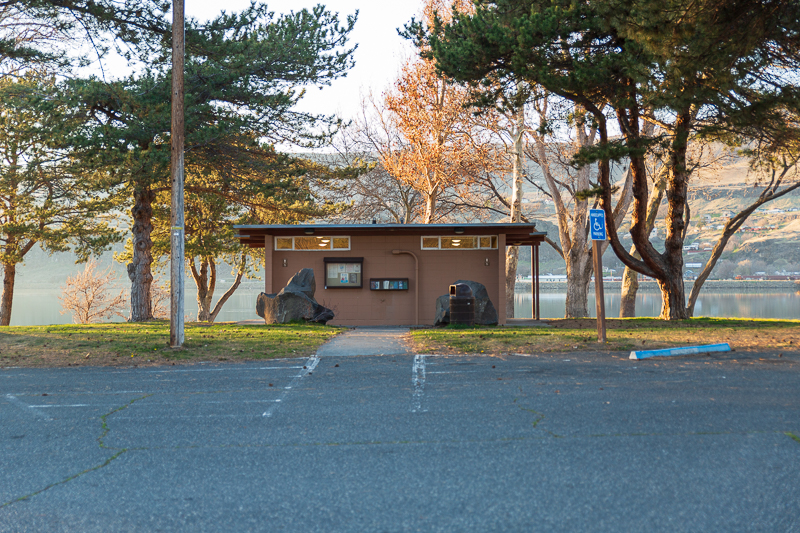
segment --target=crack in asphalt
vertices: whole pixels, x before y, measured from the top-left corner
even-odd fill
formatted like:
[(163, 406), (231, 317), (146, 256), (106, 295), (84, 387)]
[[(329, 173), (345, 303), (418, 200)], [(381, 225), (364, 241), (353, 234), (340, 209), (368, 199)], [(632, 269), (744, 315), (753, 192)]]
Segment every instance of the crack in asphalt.
[(117, 450), (117, 452), (108, 458), (102, 463), (71, 475), (64, 479), (50, 484), (39, 490), (33, 492), (0, 504), (0, 509), (8, 506), (12, 504), (27, 500), (48, 490), (54, 487), (65, 484), (84, 475), (105, 467), (128, 451), (130, 448), (117, 448), (111, 447), (105, 444), (104, 440), (110, 431), (106, 419), (110, 416), (129, 407), (136, 402), (151, 396), (153, 394), (148, 394), (131, 400), (127, 403), (121, 406), (116, 408), (100, 417), (102, 432), (100, 436), (96, 439), (100, 448), (106, 450)]

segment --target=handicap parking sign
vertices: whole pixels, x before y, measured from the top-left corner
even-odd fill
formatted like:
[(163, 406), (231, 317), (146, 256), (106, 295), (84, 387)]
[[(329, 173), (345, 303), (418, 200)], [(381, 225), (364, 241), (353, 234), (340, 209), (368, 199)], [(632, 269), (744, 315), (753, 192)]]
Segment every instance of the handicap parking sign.
[(605, 211), (601, 209), (590, 209), (589, 215), (590, 235), (591, 240), (605, 241), (607, 237), (606, 234)]

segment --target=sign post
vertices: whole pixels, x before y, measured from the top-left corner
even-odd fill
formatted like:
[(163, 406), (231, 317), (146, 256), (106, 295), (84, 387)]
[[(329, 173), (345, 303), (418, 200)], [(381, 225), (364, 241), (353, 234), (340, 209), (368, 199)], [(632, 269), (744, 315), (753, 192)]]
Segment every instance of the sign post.
[(603, 277), (601, 250), (600, 242), (607, 240), (605, 217), (605, 211), (601, 209), (590, 209), (589, 215), (590, 237), (592, 241), (593, 261), (595, 277), (596, 306), (598, 342), (606, 343), (605, 311), (604, 300)]

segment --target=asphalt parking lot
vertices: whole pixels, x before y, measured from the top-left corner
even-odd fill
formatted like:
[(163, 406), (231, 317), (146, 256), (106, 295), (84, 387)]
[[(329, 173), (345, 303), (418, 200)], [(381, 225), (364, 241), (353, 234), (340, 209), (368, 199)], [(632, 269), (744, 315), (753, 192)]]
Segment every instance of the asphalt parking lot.
[(623, 360), (624, 354), (592, 353), (497, 357), (417, 355), (350, 356), (321, 350), (317, 357), (256, 363), (137, 368), (11, 369), (0, 371), (0, 466), (0, 531), (779, 531), (800, 531), (800, 358), (795, 354), (732, 354), (640, 361)]

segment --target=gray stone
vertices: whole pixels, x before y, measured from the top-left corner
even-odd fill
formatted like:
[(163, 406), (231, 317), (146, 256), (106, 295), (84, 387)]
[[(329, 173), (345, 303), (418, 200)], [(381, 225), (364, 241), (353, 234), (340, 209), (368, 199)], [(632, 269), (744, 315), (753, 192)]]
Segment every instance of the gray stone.
[(283, 292), (276, 294), (267, 294), (262, 292), (258, 297), (256, 307), (257, 314), (264, 319), (266, 324), (287, 323), (298, 320), (325, 324), (334, 318), (333, 311), (319, 304), (303, 292)]
[(315, 290), (315, 281), (313, 269), (303, 269), (292, 277), (286, 287), (276, 294), (259, 293), (256, 304), (256, 313), (263, 318), (267, 324), (284, 323), (299, 320), (324, 324), (334, 318), (334, 312), (318, 303), (313, 297)]
[(301, 292), (307, 295), (309, 298), (314, 299), (316, 286), (315, 281), (315, 277), (313, 269), (308, 268), (304, 268), (294, 275), (287, 284), (278, 294), (289, 292)]
[[(483, 284), (468, 280), (458, 280), (452, 284), (465, 284), (469, 286), (473, 293), (475, 300), (475, 325), (496, 325), (499, 320), (498, 314), (488, 295), (488, 292)], [(450, 309), (449, 294), (437, 297), (434, 325), (441, 326), (449, 324), (450, 320)]]

